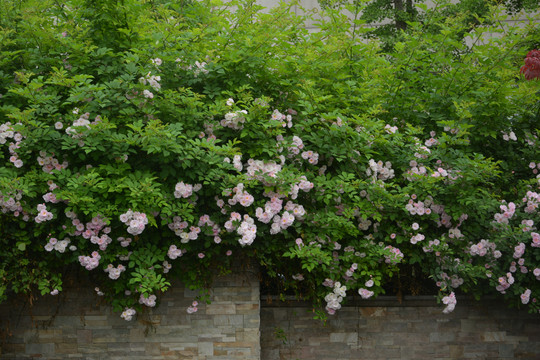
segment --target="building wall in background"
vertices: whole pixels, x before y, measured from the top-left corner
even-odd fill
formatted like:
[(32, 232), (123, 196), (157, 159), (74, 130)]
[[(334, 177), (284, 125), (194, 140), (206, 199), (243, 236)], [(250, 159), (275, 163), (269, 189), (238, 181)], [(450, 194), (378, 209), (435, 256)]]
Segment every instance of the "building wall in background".
[[(540, 22), (540, 12), (531, 13), (521, 12), (520, 14), (514, 15), (509, 15), (502, 23), (508, 26), (516, 26), (523, 27), (530, 23), (532, 19), (536, 23)], [(315, 11), (314, 20), (319, 18), (317, 14), (321, 8), (318, 0), (300, 0), (298, 5), (293, 6), (293, 11), (297, 14), (303, 14), (307, 12)], [(279, 4), (279, 0), (257, 0), (258, 4), (268, 9), (271, 9)], [(306, 28), (311, 31), (315, 31), (316, 29), (315, 21), (307, 21)], [(435, 7), (433, 1), (428, 0), (424, 2), (429, 8)], [(383, 22), (379, 24), (374, 24), (374, 26), (379, 26), (388, 22)], [(347, 14), (351, 18), (355, 18), (351, 13)]]

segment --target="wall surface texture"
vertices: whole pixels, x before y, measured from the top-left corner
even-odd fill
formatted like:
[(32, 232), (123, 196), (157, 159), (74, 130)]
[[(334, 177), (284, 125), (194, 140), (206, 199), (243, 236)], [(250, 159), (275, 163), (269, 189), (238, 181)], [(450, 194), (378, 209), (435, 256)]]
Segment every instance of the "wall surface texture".
[(191, 304), (196, 294), (180, 286), (174, 286), (161, 298), (159, 306), (129, 322), (121, 319), (118, 313), (112, 313), (110, 308), (100, 304), (101, 300), (92, 288), (67, 290), (56, 297), (48, 296), (35, 302), (31, 309), (25, 304), (7, 303), (0, 305), (0, 359), (26, 359), (30, 358), (55, 359), (93, 359), (98, 360), (131, 359), (135, 360), (180, 359), (222, 360), (239, 359), (253, 360), (260, 359), (259, 330), (259, 284), (254, 274), (236, 275), (219, 278), (212, 290), (212, 304), (199, 304), (197, 313), (187, 314), (186, 310)]
[(360, 302), (358, 306), (346, 306), (329, 318), (324, 326), (320, 320), (313, 320), (313, 315), (306, 306), (271, 304), (263, 304), (261, 311), (261, 338), (262, 360), (295, 359), (370, 360), (379, 359), (427, 359), (540, 359), (540, 316), (508, 308), (496, 302), (479, 303), (459, 301), (455, 311), (447, 315), (442, 314), (442, 307), (437, 305), (433, 297), (413, 297), (400, 303), (395, 299), (382, 297), (377, 300)]
[(453, 313), (444, 315), (432, 296), (407, 298), (400, 304), (395, 298), (385, 297), (376, 300), (351, 302), (325, 323), (314, 319), (309, 306), (297, 302), (285, 303), (260, 301), (258, 276), (254, 273), (221, 277), (211, 292), (212, 304), (200, 305), (197, 313), (189, 315), (186, 310), (196, 294), (180, 286), (175, 286), (161, 298), (160, 306), (138, 316), (136, 320), (126, 322), (104, 305), (93, 289), (83, 288), (67, 290), (56, 297), (49, 296), (36, 300), (31, 308), (22, 302), (10, 302), (0, 305), (0, 359), (116, 359), (155, 360), (159, 359), (242, 360), (313, 359), (317, 360), (382, 359), (540, 359), (540, 315), (533, 315), (493, 302), (469, 303), (458, 297), (458, 305)]

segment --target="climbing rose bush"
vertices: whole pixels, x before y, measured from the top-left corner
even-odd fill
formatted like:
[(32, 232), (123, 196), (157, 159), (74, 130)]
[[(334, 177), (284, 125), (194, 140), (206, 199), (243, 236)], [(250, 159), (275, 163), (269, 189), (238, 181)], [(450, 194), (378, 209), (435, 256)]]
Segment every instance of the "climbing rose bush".
[[(531, 29), (508, 31), (498, 40), (485, 40), (489, 25), (468, 30), (472, 42), (462, 41), (462, 20), (443, 18), (444, 2), (431, 11), (424, 24), (413, 24), (392, 53), (383, 53), (376, 42), (365, 43), (359, 36), (364, 31), (342, 14), (339, 8), (297, 17), (286, 3), (266, 12), (252, 2), (141, 3), (127, 0), (122, 8), (114, 2), (72, 2), (26, 1), (21, 8), (10, 4), (1, 19), (0, 124), (0, 258), (0, 299), (14, 293), (60, 294), (66, 273), (77, 271), (96, 283), (96, 295), (105, 296), (126, 321), (134, 318), (144, 308), (158, 306), (160, 295), (177, 279), (194, 289), (209, 289), (212, 278), (251, 260), (286, 290), (311, 300), (320, 313), (335, 314), (353, 293), (365, 300), (387, 292), (402, 293), (409, 278), (431, 279), (446, 313), (454, 310), (462, 293), (503, 296), (512, 305), (538, 311), (540, 270), (539, 83), (517, 79)], [(206, 298), (204, 290), (185, 311), (192, 314)], [(316, 32), (308, 32), (304, 25), (308, 17), (319, 24)]]

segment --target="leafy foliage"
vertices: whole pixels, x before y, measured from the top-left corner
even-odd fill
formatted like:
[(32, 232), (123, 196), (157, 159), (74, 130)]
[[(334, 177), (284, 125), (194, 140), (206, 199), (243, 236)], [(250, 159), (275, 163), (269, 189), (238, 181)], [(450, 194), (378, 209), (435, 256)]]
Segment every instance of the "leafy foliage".
[[(396, 43), (401, 39), (402, 33), (410, 30), (410, 23), (420, 22), (425, 24), (424, 31), (435, 32), (440, 32), (439, 25), (428, 18), (434, 14), (428, 8), (433, 7), (438, 8), (439, 15), (452, 18), (455, 23), (460, 22), (463, 27), (462, 31), (456, 33), (463, 36), (476, 27), (485, 24), (494, 8), (504, 11), (510, 16), (525, 19), (527, 12), (532, 13), (538, 10), (540, 4), (535, 0), (462, 0), (450, 2), (444, 1), (406, 0), (354, 0), (349, 10), (355, 18), (373, 28), (364, 35), (370, 39), (375, 38), (381, 41), (383, 49), (391, 51)], [(331, 0), (319, 0), (319, 4), (323, 7), (334, 7), (350, 3), (349, 1)]]
[[(291, 12), (291, 3), (266, 11), (251, 1), (160, 2), (74, 0), (67, 2), (0, 2), (5, 10), (0, 18), (0, 205), (3, 211), (0, 220), (0, 300), (12, 292), (29, 294), (37, 287), (42, 294), (61, 292), (64, 271), (75, 266), (90, 273), (100, 290), (127, 321), (144, 306), (153, 306), (177, 278), (192, 288), (207, 289), (213, 277), (253, 258), (271, 276), (333, 314), (351, 289), (365, 298), (380, 294), (409, 270), (436, 283), (447, 311), (453, 310), (456, 289), (479, 296), (497, 291), (514, 303), (538, 311), (540, 268), (539, 202), (539, 82), (522, 79), (519, 70), (535, 32), (533, 28), (515, 29), (491, 27), (501, 14), (487, 12), (472, 29), (443, 10), (450, 4), (429, 10), (423, 22), (410, 21), (390, 53), (382, 53), (379, 42), (363, 42), (359, 36), (367, 30), (352, 25), (339, 6), (300, 17)], [(319, 31), (309, 33), (303, 25), (307, 19), (318, 23)], [(486, 36), (499, 30), (501, 37)], [(197, 311), (195, 302), (187, 311)]]

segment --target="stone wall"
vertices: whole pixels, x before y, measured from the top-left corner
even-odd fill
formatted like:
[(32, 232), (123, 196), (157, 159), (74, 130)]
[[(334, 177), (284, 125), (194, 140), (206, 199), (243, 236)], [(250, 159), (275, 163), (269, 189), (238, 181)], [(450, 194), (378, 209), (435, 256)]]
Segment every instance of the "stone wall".
[(442, 307), (437, 305), (433, 297), (416, 297), (404, 300), (401, 304), (394, 298), (383, 297), (376, 300), (359, 302), (341, 309), (324, 324), (319, 320), (314, 320), (309, 307), (296, 303), (285, 305), (278, 303), (262, 304), (261, 313), (261, 360), (293, 359), (326, 359), (339, 360), (360, 359), (364, 360), (379, 359), (430, 359), (540, 359), (540, 316), (513, 309), (508, 309), (502, 304), (493, 301), (481, 303), (458, 300), (458, 305), (453, 313), (446, 315), (441, 313)]
[(158, 307), (138, 316), (137, 320), (126, 322), (116, 313), (112, 313), (110, 307), (104, 305), (93, 289), (87, 287), (67, 290), (56, 297), (47, 296), (36, 301), (30, 309), (24, 302), (11, 302), (0, 305), (0, 359), (17, 359), (40, 358), (52, 360), (69, 358), (104, 360), (124, 359), (143, 360), (183, 359), (220, 360), (238, 359), (255, 360), (260, 358), (259, 327), (259, 282), (254, 274), (224, 276), (216, 281), (211, 294), (212, 304), (200, 304), (197, 313), (187, 314), (186, 309), (192, 302), (196, 294), (180, 286), (174, 286), (162, 296)]
[(89, 286), (68, 290), (55, 297), (47, 296), (36, 301), (31, 308), (27, 304), (12, 302), (0, 305), (0, 359), (106, 359), (163, 360), (167, 359), (274, 360), (309, 359), (313, 360), (392, 359), (540, 359), (540, 315), (508, 308), (494, 301), (478, 303), (458, 297), (458, 305), (453, 313), (445, 316), (433, 297), (406, 297), (401, 304), (394, 297), (384, 297), (369, 301), (351, 301), (325, 323), (314, 319), (308, 304), (259, 301), (259, 286), (257, 273), (232, 275), (218, 279), (211, 293), (212, 304), (201, 304), (197, 313), (189, 315), (186, 310), (196, 294), (180, 286), (174, 286), (161, 299), (160, 306), (140, 315), (136, 319), (128, 323), (115, 314)]

